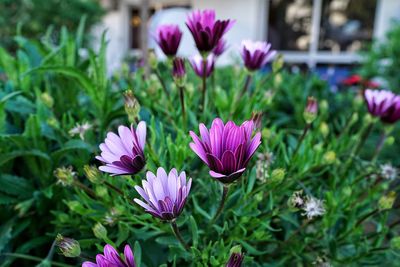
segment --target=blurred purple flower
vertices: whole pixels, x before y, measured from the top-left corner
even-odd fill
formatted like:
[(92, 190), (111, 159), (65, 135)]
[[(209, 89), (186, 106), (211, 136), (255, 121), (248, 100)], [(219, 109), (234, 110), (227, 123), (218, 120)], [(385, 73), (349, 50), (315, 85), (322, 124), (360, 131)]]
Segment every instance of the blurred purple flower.
[(264, 42), (253, 42), (249, 40), (243, 40), (242, 42), (241, 53), (244, 64), (248, 70), (252, 71), (259, 70), (275, 56), (276, 52), (275, 50), (270, 50), (271, 44)]
[(111, 245), (107, 244), (104, 248), (104, 253), (102, 254), (98, 254), (96, 257), (96, 263), (94, 263), (87, 261), (82, 264), (82, 267), (136, 267), (136, 265), (134, 261), (134, 256), (132, 251), (129, 245), (126, 245), (124, 249), (124, 259), (122, 259), (118, 252)]
[(244, 253), (231, 253), (231, 255), (228, 262), (227, 261), (226, 267), (238, 267), (242, 266), (242, 263), (244, 259)]
[(178, 25), (168, 24), (164, 24), (166, 25), (160, 25), (157, 29), (154, 38), (166, 56), (175, 56), (176, 54), (181, 40), (182, 34), (181, 30), (179, 29)]
[(202, 53), (207, 53), (212, 51), (217, 45), (220, 40), (227, 31), (232, 27), (235, 22), (234, 20), (215, 20), (215, 10), (196, 10), (189, 14), (187, 18), (186, 24), (191, 32), (193, 37), (196, 44), (197, 49)]
[(145, 164), (144, 148), (146, 139), (146, 123), (142, 120), (138, 125), (136, 131), (131, 125), (131, 128), (123, 126), (119, 126), (118, 130), (119, 136), (111, 132), (108, 133), (104, 143), (100, 144), (101, 156), (95, 158), (105, 163), (105, 166), (100, 166), (99, 169), (104, 172), (109, 173), (113, 176), (117, 175), (134, 174), (138, 173), (143, 168)]
[(192, 67), (194, 71), (199, 77), (203, 77), (204, 73), (208, 78), (210, 76), (214, 69), (215, 60), (215, 56), (213, 54), (209, 54), (207, 57), (206, 67), (205, 65), (204, 67), (204, 62), (202, 57), (200, 55), (196, 55), (190, 58), (190, 62)]
[(224, 39), (220, 39), (215, 47), (212, 51), (213, 54), (217, 57), (221, 56), (225, 51), (227, 47), (226, 46), (226, 41)]
[(389, 123), (393, 123), (400, 119), (400, 96), (395, 94), (390, 91), (382, 90), (376, 90), (366, 89), (364, 94), (368, 109), (371, 115), (375, 116), (380, 118), (382, 122)]
[(185, 68), (184, 58), (176, 57), (173, 61), (173, 77), (179, 79), (184, 77), (186, 73)]
[(231, 183), (237, 179), (243, 174), (250, 159), (258, 147), (261, 143), (261, 133), (257, 132), (252, 139), (252, 137), (255, 126), (254, 121), (245, 121), (241, 126), (237, 126), (234, 122), (230, 121), (225, 125), (221, 119), (215, 118), (209, 131), (203, 123), (199, 125), (201, 140), (195, 133), (190, 131), (193, 141), (190, 145), (191, 149), (207, 164), (210, 169), (210, 175), (214, 178), (223, 183)]
[(136, 190), (146, 202), (146, 203), (136, 198), (133, 200), (138, 204), (143, 207), (145, 211), (162, 220), (171, 220), (177, 218), (181, 213), (186, 202), (187, 197), (190, 191), (192, 181), (191, 177), (187, 182), (185, 172), (181, 172), (179, 175), (176, 169), (171, 170), (168, 175), (164, 169), (160, 167), (157, 171), (157, 175), (156, 175), (149, 171), (146, 176), (147, 180), (142, 181), (142, 187), (138, 186), (134, 186)]

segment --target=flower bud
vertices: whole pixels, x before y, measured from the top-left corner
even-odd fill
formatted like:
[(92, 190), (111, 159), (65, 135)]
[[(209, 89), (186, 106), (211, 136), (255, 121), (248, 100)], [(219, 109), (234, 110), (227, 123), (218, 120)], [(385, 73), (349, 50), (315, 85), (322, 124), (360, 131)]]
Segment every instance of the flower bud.
[(54, 104), (54, 100), (51, 95), (46, 92), (45, 92), (40, 95), (41, 102), (42, 101), (48, 108), (52, 108)]
[(393, 205), (396, 198), (396, 194), (394, 191), (390, 191), (388, 194), (383, 196), (379, 199), (378, 206), (380, 210), (384, 210), (391, 209)]
[(84, 172), (87, 179), (94, 184), (98, 184), (102, 182), (102, 176), (99, 170), (95, 166), (85, 165), (84, 168)]
[(309, 124), (310, 124), (316, 119), (318, 111), (318, 104), (317, 100), (313, 97), (308, 97), (307, 102), (307, 104), (303, 114), (304, 119), (308, 125)]
[(57, 184), (61, 184), (63, 186), (71, 186), (73, 183), (75, 179), (76, 174), (73, 170), (71, 166), (67, 167), (62, 167), (58, 168), (54, 171), (54, 175), (57, 179)]
[(124, 97), (125, 103), (124, 105), (126, 114), (128, 115), (128, 119), (131, 123), (135, 122), (135, 121), (139, 114), (140, 110), (140, 105), (134, 95), (132, 91), (133, 90), (129, 90), (124, 93)]
[(283, 80), (282, 75), (278, 73), (278, 74), (275, 75), (274, 80), (274, 87), (276, 88), (280, 86), (282, 84)]
[(319, 129), (323, 137), (326, 138), (328, 136), (330, 131), (329, 128), (328, 124), (326, 122), (322, 122), (320, 125)]
[(154, 51), (155, 50), (149, 50), (148, 56), (148, 60), (150, 68), (153, 69), (157, 69), (158, 63), (157, 57)]
[(396, 139), (392, 136), (390, 136), (386, 138), (385, 143), (387, 146), (390, 146), (394, 144), (395, 140)]
[(332, 164), (336, 162), (336, 153), (333, 151), (327, 151), (323, 156), (323, 163), (326, 164)]
[(329, 102), (328, 104), (327, 100), (323, 99), (324, 100), (321, 100), (319, 104), (319, 108), (321, 112), (322, 113), (326, 113), (328, 111), (329, 107)]
[(400, 236), (399, 236), (392, 238), (390, 242), (390, 244), (391, 248), (396, 250), (400, 250)]
[(366, 124), (370, 124), (373, 120), (373, 118), (369, 113), (365, 115), (363, 119), (363, 122)]
[(173, 60), (173, 67), (172, 74), (173, 72), (173, 77), (177, 86), (181, 87), (184, 86), (186, 78), (186, 74), (185, 65), (184, 59), (177, 57)]
[(107, 229), (100, 223), (96, 223), (92, 230), (93, 230), (93, 232), (96, 238), (102, 239), (104, 239), (102, 240), (107, 239)]
[(226, 265), (226, 267), (238, 267), (242, 266), (242, 263), (244, 259), (244, 253), (242, 253), (241, 248), (240, 246), (233, 246), (230, 252), (231, 254), (229, 259)]
[(64, 237), (60, 234), (58, 234), (55, 241), (56, 243), (56, 245), (62, 254), (66, 257), (77, 257), (81, 254), (81, 250), (79, 242), (75, 240), (70, 238)]
[(354, 113), (351, 117), (351, 119), (350, 123), (353, 124), (357, 122), (359, 118), (359, 117), (358, 113)]
[(284, 180), (286, 173), (285, 169), (279, 168), (278, 169), (274, 169), (271, 174), (270, 182), (274, 184), (279, 184)]

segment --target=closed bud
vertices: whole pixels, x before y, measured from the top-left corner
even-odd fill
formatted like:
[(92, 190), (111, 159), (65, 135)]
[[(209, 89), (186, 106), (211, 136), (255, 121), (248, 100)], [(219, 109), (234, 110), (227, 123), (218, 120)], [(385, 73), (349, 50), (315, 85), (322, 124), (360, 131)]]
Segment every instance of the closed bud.
[(396, 250), (400, 250), (400, 236), (399, 236), (392, 238), (390, 242), (390, 244), (391, 248)]
[(54, 100), (51, 95), (46, 92), (45, 92), (40, 95), (40, 98), (45, 105), (49, 108), (52, 108), (54, 104)]
[(279, 87), (282, 83), (283, 79), (281, 73), (280, 75), (279, 73), (275, 75), (274, 78), (274, 86), (275, 88)]
[(327, 151), (323, 156), (323, 163), (326, 164), (332, 164), (336, 162), (336, 153), (333, 151)]
[(285, 169), (279, 168), (278, 169), (274, 169), (271, 174), (270, 182), (274, 184), (280, 184), (283, 180), (285, 177), (286, 173)]
[(128, 115), (128, 119), (131, 123), (135, 122), (135, 121), (139, 114), (140, 110), (140, 105), (134, 95), (132, 91), (133, 90), (129, 90), (124, 93), (124, 99), (125, 103), (124, 105), (126, 114)]
[(351, 117), (351, 119), (350, 123), (353, 124), (357, 122), (359, 118), (359, 117), (358, 113), (354, 113)]
[(328, 124), (326, 122), (322, 122), (320, 125), (319, 129), (323, 137), (326, 138), (328, 136), (330, 131), (329, 128)]
[(96, 238), (102, 239), (104, 239), (102, 240), (107, 239), (107, 229), (100, 223), (96, 223), (92, 230), (93, 230), (93, 232)]
[(75, 240), (70, 238), (64, 237), (60, 234), (58, 234), (55, 241), (56, 243), (56, 245), (61, 253), (66, 257), (77, 257), (81, 254), (81, 250), (79, 242)]
[(329, 109), (329, 102), (328, 104), (327, 100), (323, 99), (325, 100), (320, 101), (319, 106), (319, 110), (320, 108), (321, 113), (326, 113)]
[(372, 122), (373, 121), (373, 117), (369, 114), (366, 114), (363, 119), (363, 122), (366, 124), (368, 124)]
[(386, 138), (385, 143), (387, 146), (390, 146), (394, 144), (395, 140), (396, 139), (392, 136), (390, 136)]
[(98, 184), (102, 182), (102, 176), (100, 172), (95, 166), (85, 165), (84, 168), (84, 172), (87, 179), (94, 184)]
[(54, 175), (57, 179), (57, 184), (61, 184), (63, 186), (71, 186), (73, 183), (75, 179), (76, 174), (73, 170), (71, 166), (69, 167), (62, 167), (58, 168), (54, 171)]
[(154, 51), (155, 50), (150, 50), (148, 54), (148, 59), (149, 65), (153, 70), (156, 69), (157, 69), (158, 64), (158, 60), (156, 55)]
[(172, 72), (174, 80), (178, 87), (182, 87), (185, 85), (186, 77), (185, 63), (183, 58), (176, 57), (173, 61), (173, 67)]
[(226, 267), (238, 267), (242, 266), (242, 263), (244, 259), (244, 253), (242, 253), (241, 248), (241, 246), (233, 246), (230, 252), (231, 254), (229, 259), (227, 263), (226, 262)]
[(396, 198), (396, 194), (394, 191), (390, 191), (387, 195), (383, 196), (379, 199), (378, 206), (380, 210), (384, 210), (391, 209), (393, 205)]
[(317, 100), (313, 97), (308, 97), (306, 106), (303, 115), (304, 119), (308, 125), (309, 124), (310, 124), (316, 119), (318, 111), (318, 104)]
[(279, 54), (278, 54), (275, 59), (272, 63), (272, 67), (273, 73), (276, 73), (281, 70), (284, 64), (284, 62), (283, 55)]

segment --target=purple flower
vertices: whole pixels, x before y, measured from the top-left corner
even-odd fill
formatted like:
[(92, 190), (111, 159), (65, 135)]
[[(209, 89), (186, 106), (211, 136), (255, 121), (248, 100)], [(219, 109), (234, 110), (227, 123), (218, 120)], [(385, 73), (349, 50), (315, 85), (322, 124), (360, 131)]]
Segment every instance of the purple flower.
[(142, 187), (138, 186), (134, 186), (136, 190), (146, 202), (146, 203), (136, 198), (133, 200), (138, 204), (143, 207), (145, 211), (162, 220), (171, 220), (177, 218), (181, 213), (186, 202), (187, 197), (190, 191), (192, 181), (191, 177), (187, 182), (185, 172), (181, 172), (179, 175), (176, 169), (171, 170), (168, 175), (164, 169), (160, 167), (157, 171), (157, 176), (151, 172), (147, 172), (147, 180), (142, 180)]
[(216, 46), (215, 47), (212, 51), (213, 54), (217, 57), (221, 56), (225, 51), (227, 47), (226, 48), (226, 43), (224, 39), (220, 39)]
[(382, 122), (389, 123), (393, 123), (400, 119), (400, 96), (393, 93), (389, 91), (383, 90), (375, 90), (367, 89), (364, 94), (368, 109), (371, 115), (375, 116), (380, 118)]
[(135, 174), (139, 172), (144, 167), (145, 163), (144, 149), (146, 138), (146, 123), (142, 120), (138, 125), (136, 131), (131, 125), (131, 128), (123, 126), (119, 126), (118, 131), (119, 136), (111, 132), (108, 133), (104, 143), (100, 144), (101, 156), (95, 158), (105, 163), (105, 166), (100, 166), (99, 169), (104, 172), (111, 173), (112, 176), (118, 175)]
[(122, 259), (118, 252), (111, 245), (107, 244), (104, 248), (104, 253), (102, 254), (98, 254), (96, 257), (96, 263), (94, 263), (87, 261), (82, 264), (82, 267), (136, 267), (136, 265), (134, 261), (134, 256), (132, 251), (129, 245), (126, 245), (124, 249), (124, 259)]
[(202, 57), (200, 55), (196, 55), (190, 58), (190, 62), (192, 67), (194, 71), (199, 77), (203, 77), (205, 73), (206, 77), (208, 77), (210, 76), (214, 69), (215, 60), (215, 56), (213, 54), (210, 54), (207, 56), (207, 60), (205, 65), (204, 67), (204, 62)]
[(227, 261), (226, 267), (238, 267), (242, 266), (242, 263), (244, 259), (244, 253), (231, 253), (231, 255), (228, 262)]
[(173, 77), (179, 79), (184, 77), (186, 73), (185, 69), (185, 65), (184, 60), (183, 58), (176, 57), (173, 61)]
[(175, 56), (177, 52), (182, 36), (182, 32), (181, 31), (177, 25), (171, 25), (167, 24), (165, 25), (161, 25), (157, 28), (155, 37), (154, 38), (166, 56)]
[(215, 10), (203, 10), (205, 11), (196, 10), (189, 14), (187, 18), (186, 24), (191, 32), (193, 37), (196, 44), (197, 49), (202, 53), (207, 53), (212, 51), (217, 45), (219, 41), (223, 36), (233, 25), (236, 22), (232, 20), (215, 20)]
[(242, 45), (241, 52), (242, 58), (247, 69), (251, 71), (259, 70), (261, 68), (267, 63), (275, 56), (276, 52), (275, 50), (270, 50), (271, 44), (264, 42), (254, 42), (247, 40), (243, 40)]
[(190, 145), (191, 149), (207, 164), (210, 169), (210, 175), (223, 183), (231, 183), (237, 179), (243, 174), (250, 159), (258, 147), (261, 143), (261, 133), (257, 132), (252, 139), (252, 136), (255, 126), (253, 121), (245, 121), (241, 126), (237, 126), (234, 122), (230, 121), (225, 125), (221, 119), (215, 118), (209, 131), (203, 123), (199, 125), (201, 140), (195, 133), (190, 131), (193, 141)]

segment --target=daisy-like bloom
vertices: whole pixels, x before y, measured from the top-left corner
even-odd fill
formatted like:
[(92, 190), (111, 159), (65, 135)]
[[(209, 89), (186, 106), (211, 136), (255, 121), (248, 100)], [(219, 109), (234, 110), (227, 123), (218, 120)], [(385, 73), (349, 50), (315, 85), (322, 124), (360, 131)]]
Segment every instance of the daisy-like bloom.
[(172, 169), (168, 175), (165, 170), (159, 167), (156, 175), (149, 171), (146, 173), (147, 180), (142, 180), (142, 187), (138, 186), (134, 186), (136, 190), (145, 201), (144, 202), (136, 198), (133, 200), (145, 209), (145, 211), (162, 220), (172, 220), (178, 217), (181, 213), (184, 207), (188, 195), (190, 191), (192, 180), (191, 178), (187, 181), (185, 172), (178, 173), (176, 169)]
[(227, 47), (226, 46), (226, 41), (224, 39), (220, 39), (216, 46), (215, 47), (212, 51), (213, 54), (217, 57), (221, 56), (225, 51)]
[(92, 128), (92, 125), (87, 122), (86, 122), (82, 124), (76, 124), (76, 126), (69, 131), (69, 134), (72, 136), (79, 135), (79, 137), (83, 140), (84, 140), (84, 136), (86, 132)]
[(182, 33), (178, 26), (179, 25), (167, 24), (165, 25), (160, 25), (157, 29), (154, 38), (166, 56), (175, 56), (177, 52), (182, 37)]
[(200, 55), (196, 55), (190, 58), (190, 62), (193, 69), (197, 76), (201, 77), (202, 78), (205, 74), (206, 78), (210, 76), (214, 69), (215, 60), (215, 56), (213, 54), (209, 54), (207, 57), (206, 63), (205, 65), (203, 59)]
[(253, 42), (249, 40), (243, 40), (241, 46), (241, 55), (244, 62), (245, 67), (250, 71), (255, 71), (260, 69), (271, 60), (276, 54), (276, 50), (270, 50), (271, 44), (264, 42)]
[(389, 163), (388, 163), (380, 166), (380, 172), (381, 176), (385, 179), (392, 180), (396, 179), (398, 175), (398, 172), (396, 168), (394, 167)]
[(261, 143), (261, 133), (258, 132), (252, 137), (255, 126), (253, 121), (245, 121), (241, 126), (237, 126), (234, 122), (230, 121), (224, 124), (220, 118), (215, 118), (209, 131), (203, 123), (199, 125), (201, 140), (195, 133), (190, 131), (193, 142), (189, 144), (191, 148), (210, 169), (209, 174), (214, 178), (223, 183), (231, 183), (240, 177), (246, 169), (247, 164), (258, 147)]
[(96, 257), (96, 263), (91, 262), (87, 261), (82, 264), (82, 267), (136, 267), (136, 266), (133, 253), (129, 245), (126, 245), (124, 249), (124, 259), (122, 258), (121, 257), (115, 248), (108, 244), (104, 246), (104, 253), (102, 254), (98, 254)]
[(238, 267), (242, 266), (242, 263), (244, 259), (244, 253), (237, 253), (233, 252), (235, 253), (231, 253), (231, 255), (226, 265), (226, 267)]
[(324, 205), (323, 200), (318, 199), (313, 197), (307, 197), (307, 198), (302, 208), (304, 211), (303, 215), (307, 216), (308, 219), (311, 219), (318, 216), (322, 216), (326, 211)]
[(146, 138), (146, 123), (142, 120), (135, 130), (132, 125), (130, 128), (123, 126), (119, 126), (118, 131), (118, 135), (111, 132), (108, 133), (104, 143), (100, 144), (101, 156), (95, 158), (105, 163), (105, 166), (100, 166), (99, 169), (104, 172), (109, 173), (113, 176), (120, 175), (136, 174), (144, 167), (145, 163), (144, 149)]
[(176, 79), (180, 79), (184, 78), (186, 74), (185, 67), (184, 59), (179, 57), (176, 57), (173, 61), (173, 68), (172, 73), (173, 71), (173, 77)]
[(186, 24), (191, 32), (197, 48), (201, 53), (208, 53), (212, 51), (217, 45), (220, 40), (227, 31), (232, 27), (235, 22), (234, 20), (215, 20), (215, 10), (203, 10), (205, 11), (196, 10), (189, 14), (187, 18)]
[(369, 113), (374, 116), (380, 118), (382, 122), (389, 123), (394, 123), (400, 119), (400, 96), (395, 94), (390, 91), (382, 90), (375, 90), (367, 89), (364, 94), (368, 109)]

